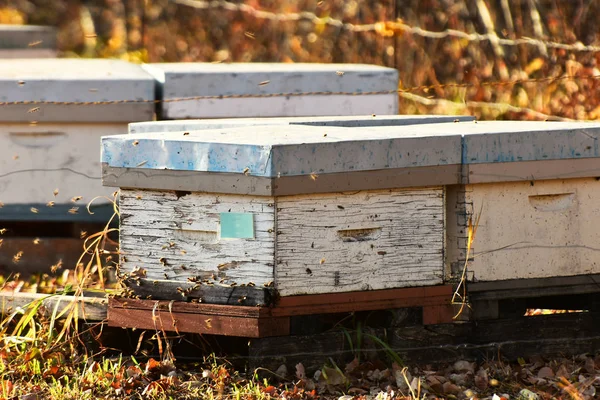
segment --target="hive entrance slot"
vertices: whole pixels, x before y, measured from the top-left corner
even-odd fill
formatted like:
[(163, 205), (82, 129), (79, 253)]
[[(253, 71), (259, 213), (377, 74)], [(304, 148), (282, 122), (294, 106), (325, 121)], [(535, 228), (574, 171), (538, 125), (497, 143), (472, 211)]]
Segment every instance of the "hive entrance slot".
[(564, 210), (572, 206), (574, 202), (575, 197), (575, 193), (562, 193), (558, 194), (534, 195), (529, 196), (529, 202), (536, 210), (541, 211), (557, 211)]
[(366, 228), (352, 229), (338, 230), (338, 237), (344, 242), (357, 242), (375, 240), (379, 238), (381, 234), (381, 230), (380, 226), (375, 228)]
[(186, 230), (182, 229), (180, 230), (175, 230), (173, 235), (175, 240), (191, 241), (195, 242), (208, 243), (217, 243), (218, 239), (218, 235), (217, 231), (199, 230)]

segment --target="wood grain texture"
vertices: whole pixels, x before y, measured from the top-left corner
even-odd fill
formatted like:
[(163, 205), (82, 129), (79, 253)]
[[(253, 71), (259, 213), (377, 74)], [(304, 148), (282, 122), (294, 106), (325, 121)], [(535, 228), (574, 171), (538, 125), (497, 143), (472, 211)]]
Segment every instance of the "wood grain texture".
[(600, 183), (594, 178), (480, 184), (466, 185), (466, 203), (472, 203), (473, 211), (482, 213), (474, 240), (473, 253), (474, 258), (469, 267), (473, 280), (477, 282), (560, 277), (600, 273), (600, 232), (598, 228)]
[[(253, 283), (258, 287), (273, 280), (274, 242), (274, 199), (269, 197), (206, 194), (200, 193), (135, 190), (122, 189), (120, 205), (121, 211), (121, 228), (120, 243), (122, 252), (121, 263), (122, 272), (129, 273), (137, 267), (144, 268), (148, 280), (167, 280), (188, 283), (188, 278), (210, 279), (223, 280), (224, 285)], [(219, 214), (228, 212), (252, 213), (254, 218), (255, 239), (219, 239)]]
[(437, 187), (414, 190), (386, 190), (365, 192), (279, 197), (277, 204), (277, 247), (275, 277), (276, 287), (282, 296), (381, 289), (442, 284), (443, 278), (444, 211), (444, 189)]
[(257, 307), (198, 304), (175, 302), (163, 302), (148, 300), (122, 299), (112, 298), (109, 303), (108, 320), (109, 326), (117, 326), (127, 328), (132, 328), (219, 335), (246, 337), (254, 338), (271, 336), (288, 335), (290, 326), (289, 317), (274, 318), (265, 314), (265, 310)]

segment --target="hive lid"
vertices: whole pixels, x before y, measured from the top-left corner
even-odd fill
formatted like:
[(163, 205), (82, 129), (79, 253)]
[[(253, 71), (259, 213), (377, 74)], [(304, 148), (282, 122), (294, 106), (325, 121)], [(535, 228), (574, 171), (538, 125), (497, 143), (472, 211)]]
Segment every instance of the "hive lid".
[(0, 49), (48, 49), (55, 50), (57, 41), (57, 32), (56, 28), (48, 26), (22, 25), (10, 25), (0, 24)]
[[(96, 59), (7, 59), (0, 62), (0, 121), (23, 122), (33, 121), (56, 122), (128, 122), (154, 119), (154, 79), (138, 65), (118, 60)], [(87, 105), (75, 104), (10, 104), (14, 102), (37, 102), (86, 103), (108, 102), (111, 104), (91, 104)]]
[(172, 132), (211, 129), (217, 129), (248, 126), (265, 125), (294, 125), (327, 126), (347, 127), (351, 128), (406, 125), (430, 123), (436, 123), (462, 121), (473, 121), (474, 117), (469, 116), (421, 115), (371, 115), (369, 116), (334, 116), (312, 117), (290, 117), (268, 118), (236, 118), (183, 120), (139, 122), (129, 124), (129, 133)]
[[(357, 114), (359, 109), (366, 108), (361, 113), (391, 113), (397, 111), (398, 70), (374, 65), (352, 64), (331, 64), (305, 63), (293, 64), (271, 63), (164, 63), (143, 65), (147, 71), (154, 75), (165, 100), (206, 96), (211, 98), (166, 102), (161, 105), (162, 119), (228, 117), (322, 115), (346, 115)], [(243, 96), (268, 96), (282, 93), (303, 95), (250, 98)], [(350, 93), (378, 92), (383, 94), (352, 96)], [(339, 93), (324, 97), (323, 93)]]
[[(332, 187), (341, 190), (356, 190), (379, 187), (423, 186), (457, 182), (461, 158), (461, 134), (422, 134), (416, 126), (389, 126), (354, 128), (293, 125), (264, 125), (181, 132), (159, 132), (111, 136), (102, 138), (103, 184), (112, 186), (219, 192), (224, 193), (285, 194), (332, 191)], [(298, 185), (298, 180), (311, 183), (307, 186)]]
[(596, 177), (600, 176), (600, 124), (591, 122), (541, 122), (500, 121), (474, 124), (463, 124), (463, 162), (465, 166), (464, 183), (478, 183), (545, 180)]

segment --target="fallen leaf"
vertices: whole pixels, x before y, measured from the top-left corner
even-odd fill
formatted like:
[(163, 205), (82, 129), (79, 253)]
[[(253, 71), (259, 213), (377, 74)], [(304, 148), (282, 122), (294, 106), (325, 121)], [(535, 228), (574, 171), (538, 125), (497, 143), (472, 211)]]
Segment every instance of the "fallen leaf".
[(555, 375), (553, 371), (550, 367), (544, 367), (540, 369), (537, 374), (537, 377), (541, 379), (550, 379), (555, 377)]
[(449, 382), (444, 383), (443, 386), (443, 393), (446, 394), (458, 395), (461, 391), (461, 389), (456, 385), (448, 381)]

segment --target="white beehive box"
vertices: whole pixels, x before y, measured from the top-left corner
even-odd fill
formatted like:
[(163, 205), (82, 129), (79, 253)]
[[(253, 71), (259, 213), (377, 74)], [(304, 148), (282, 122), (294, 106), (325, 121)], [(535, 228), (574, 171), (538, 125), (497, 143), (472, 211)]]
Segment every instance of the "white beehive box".
[(475, 124), (465, 124), (463, 149), (464, 165), (464, 202), (469, 213), (481, 214), (475, 238), (472, 261), (469, 266), (469, 279), (480, 282), (576, 276), (600, 273), (600, 148), (598, 144), (600, 125), (591, 123), (521, 122), (490, 122)]
[[(399, 81), (397, 70), (373, 65), (349, 64), (309, 64), (255, 63), (166, 63), (162, 64), (148, 64), (144, 66), (159, 81), (159, 91), (166, 102), (162, 104), (160, 119), (310, 116), (388, 114), (398, 114), (397, 90)], [(192, 98), (197, 96), (207, 97), (182, 101), (172, 101), (183, 98)], [(366, 92), (375, 94), (359, 95)], [(284, 93), (288, 96), (274, 95)]]
[[(50, 59), (9, 59), (0, 63), (0, 157), (0, 200), (4, 205), (0, 210), (0, 219), (24, 220), (33, 218), (37, 220), (106, 220), (106, 213), (98, 212), (91, 216), (85, 209), (86, 203), (96, 196), (111, 195), (111, 191), (102, 186), (99, 171), (100, 136), (127, 133), (127, 122), (153, 119), (154, 79), (137, 65), (114, 60)], [(139, 102), (111, 104), (95, 104), (95, 102), (134, 100)], [(90, 104), (35, 104), (39, 101), (66, 103), (73, 102)], [(74, 206), (80, 206), (77, 215), (67, 211)], [(82, 195), (82, 200), (75, 204), (70, 199)], [(108, 204), (107, 200), (100, 199), (95, 205)], [(45, 206), (50, 201), (56, 202), (54, 207)], [(60, 191), (56, 197), (52, 194), (57, 187)], [(38, 209), (38, 213), (32, 213), (31, 207)], [(105, 209), (110, 213), (111, 207)]]
[(57, 56), (57, 32), (56, 28), (47, 26), (19, 25), (8, 25), (0, 24), (0, 59), (5, 58), (53, 58)]
[(165, 297), (163, 287), (173, 285), (185, 288), (191, 278), (199, 280), (213, 279), (226, 285), (273, 285), (280, 296), (384, 289), (442, 284), (444, 275), (444, 257), (445, 185), (460, 182), (461, 134), (420, 135), (419, 125), (404, 126), (401, 117), (386, 126), (368, 126), (369, 117), (348, 119), (345, 126), (313, 126), (277, 124), (172, 132), (137, 133), (103, 138), (103, 184), (121, 188), (121, 271), (142, 278), (145, 293)]

